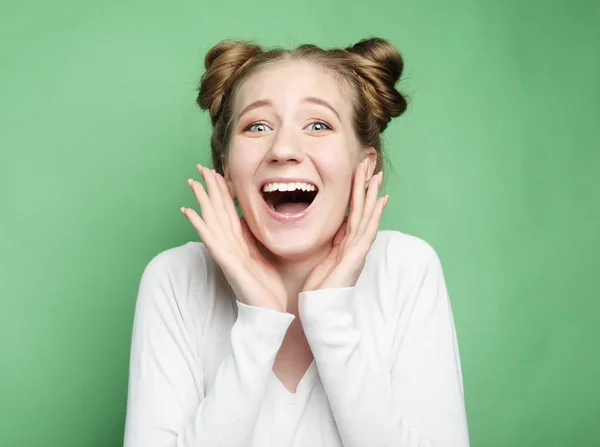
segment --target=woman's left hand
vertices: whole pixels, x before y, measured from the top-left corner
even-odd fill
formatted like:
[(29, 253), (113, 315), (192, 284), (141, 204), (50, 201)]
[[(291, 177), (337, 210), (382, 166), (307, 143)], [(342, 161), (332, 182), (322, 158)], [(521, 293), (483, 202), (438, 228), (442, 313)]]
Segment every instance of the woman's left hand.
[(345, 219), (334, 237), (331, 250), (325, 259), (313, 269), (301, 291), (331, 288), (354, 287), (365, 264), (367, 254), (375, 240), (383, 210), (387, 203), (389, 196), (378, 197), (378, 193), (381, 183), (383, 174), (380, 170), (378, 174), (372, 176), (368, 183), (368, 188), (365, 193), (366, 174), (368, 159), (364, 159), (357, 167), (355, 171), (349, 216)]

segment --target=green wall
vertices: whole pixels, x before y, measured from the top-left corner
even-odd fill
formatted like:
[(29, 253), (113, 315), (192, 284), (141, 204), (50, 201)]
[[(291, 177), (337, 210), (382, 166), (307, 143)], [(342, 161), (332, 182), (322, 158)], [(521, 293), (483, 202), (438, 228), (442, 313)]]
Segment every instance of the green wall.
[(390, 200), (382, 226), (422, 237), (434, 246), (442, 259), (453, 306), (461, 351), (472, 446), (587, 446), (598, 442), (600, 415), (599, 305), (600, 195), (600, 1), (585, 1), (328, 1), (282, 2), (120, 1), (3, 1), (0, 10), (0, 238), (1, 266), (0, 446), (122, 446), (132, 317), (139, 280), (146, 263), (158, 252), (197, 237), (178, 208), (194, 204), (185, 180), (195, 174), (195, 162), (208, 163), (209, 120), (193, 103), (205, 52), (219, 40), (230, 38), (254, 39), (260, 44), (291, 46), (306, 42), (343, 47), (371, 34), (387, 38), (399, 47), (407, 60), (404, 90), (413, 97), (409, 112), (391, 125), (385, 135), (394, 171), (387, 177)]

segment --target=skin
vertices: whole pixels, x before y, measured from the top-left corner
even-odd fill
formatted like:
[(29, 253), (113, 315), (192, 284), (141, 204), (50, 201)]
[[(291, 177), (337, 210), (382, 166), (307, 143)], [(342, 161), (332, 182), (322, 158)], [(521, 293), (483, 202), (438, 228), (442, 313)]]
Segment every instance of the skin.
[[(198, 164), (198, 170), (207, 185), (205, 189), (199, 182), (189, 179), (188, 183), (199, 203), (202, 217), (189, 207), (182, 209), (223, 271), (238, 299), (243, 303), (298, 315), (298, 294), (303, 291), (334, 287), (353, 287), (362, 270), (367, 253), (375, 239), (387, 197), (377, 197), (383, 174), (373, 175), (376, 157), (374, 148), (361, 148), (352, 126), (352, 107), (347, 91), (337, 78), (317, 65), (303, 61), (282, 61), (264, 68), (245, 80), (234, 100), (234, 133), (224, 165), (224, 177)], [(306, 178), (319, 188), (311, 213), (299, 222), (281, 222), (271, 218), (265, 209), (259, 188), (262, 182), (273, 177)], [(297, 317), (290, 326), (275, 363), (274, 370), (288, 389), (294, 388), (313, 358)], [(237, 197), (245, 217), (237, 216), (232, 196)], [(349, 205), (349, 217), (344, 219)], [(318, 98), (310, 102), (305, 98)]]

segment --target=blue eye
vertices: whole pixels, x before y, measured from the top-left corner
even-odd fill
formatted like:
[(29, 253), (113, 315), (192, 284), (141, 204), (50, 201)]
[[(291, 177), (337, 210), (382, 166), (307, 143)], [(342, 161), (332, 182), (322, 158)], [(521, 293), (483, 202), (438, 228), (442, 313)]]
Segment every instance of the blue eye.
[[(268, 127), (266, 124), (262, 123), (254, 123), (247, 127), (246, 130), (249, 130), (257, 132), (265, 132)], [(265, 129), (263, 130), (259, 130), (258, 131), (257, 126), (261, 126)]]
[[(270, 130), (269, 126), (264, 123), (259, 122), (249, 125), (244, 131), (260, 132), (258, 133), (265, 132)], [(318, 131), (327, 130), (332, 130), (332, 128), (327, 124), (321, 121), (314, 121), (309, 124), (309, 126), (317, 126), (319, 127), (314, 127), (310, 130)]]
[(315, 121), (311, 123), (310, 122), (309, 126), (316, 125), (321, 126), (321, 129), (314, 129), (313, 127), (313, 130), (332, 130), (330, 129), (332, 128), (323, 122), (319, 121)]

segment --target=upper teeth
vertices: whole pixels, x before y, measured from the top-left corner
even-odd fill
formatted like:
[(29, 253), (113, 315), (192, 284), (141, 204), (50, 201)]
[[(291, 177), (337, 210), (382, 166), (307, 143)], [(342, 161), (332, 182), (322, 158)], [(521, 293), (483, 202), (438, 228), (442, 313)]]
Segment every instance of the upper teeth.
[(279, 191), (292, 191), (296, 190), (309, 191), (315, 191), (316, 187), (311, 184), (300, 182), (292, 182), (290, 183), (269, 183), (264, 185), (262, 189), (263, 192), (270, 192), (278, 190)]

